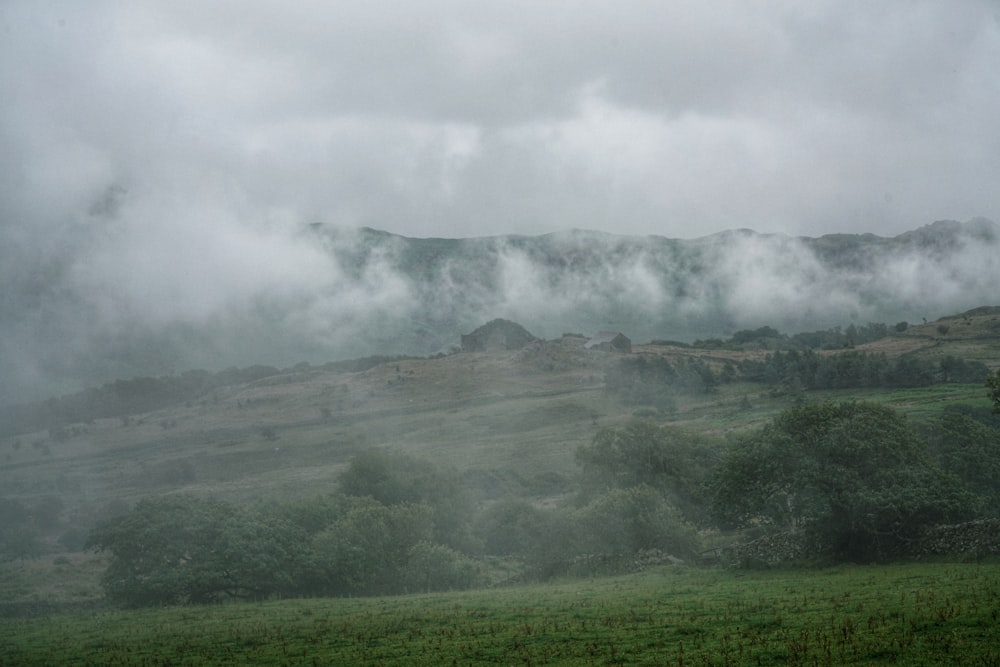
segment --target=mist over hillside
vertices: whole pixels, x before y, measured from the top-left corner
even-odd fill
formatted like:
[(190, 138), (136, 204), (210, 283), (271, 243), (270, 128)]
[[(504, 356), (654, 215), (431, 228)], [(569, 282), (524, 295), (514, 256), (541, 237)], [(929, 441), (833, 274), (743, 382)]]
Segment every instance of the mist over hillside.
[[(118, 378), (261, 363), (281, 366), (376, 354), (431, 354), (450, 351), (464, 334), (496, 316), (516, 320), (538, 336), (552, 338), (566, 332), (623, 331), (637, 341), (715, 337), (766, 324), (793, 332), (853, 323), (919, 321), (994, 302), (1000, 278), (1000, 226), (983, 218), (964, 223), (940, 221), (891, 238), (870, 234), (793, 237), (736, 230), (690, 240), (618, 235), (576, 230), (538, 236), (503, 236), (460, 239), (408, 238), (369, 228), (343, 228), (318, 223), (304, 227), (220, 225), (183, 241), (111, 223), (98, 230), (77, 230), (44, 256), (16, 258), (7, 252), (0, 315), (0, 404), (31, 400)], [(107, 208), (115, 209), (117, 194), (111, 193)], [(95, 217), (114, 218), (102, 209)]]

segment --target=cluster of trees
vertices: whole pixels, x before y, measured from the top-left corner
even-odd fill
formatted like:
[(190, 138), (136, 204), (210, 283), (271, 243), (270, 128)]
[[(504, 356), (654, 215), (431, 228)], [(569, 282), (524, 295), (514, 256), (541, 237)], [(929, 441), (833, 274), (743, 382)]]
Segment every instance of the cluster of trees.
[[(991, 504), (991, 498), (975, 493), (984, 490), (993, 496), (995, 483), (983, 490), (978, 473), (951, 467), (954, 457), (965, 459), (964, 446), (948, 442), (963, 426), (975, 428), (967, 417), (941, 421), (929, 427), (940, 432), (938, 452), (900, 414), (884, 406), (862, 403), (808, 405), (788, 410), (759, 431), (738, 441), (727, 453), (716, 478), (712, 514), (718, 525), (733, 527), (763, 527), (802, 534), (808, 541), (812, 555), (840, 560), (876, 560), (897, 556), (930, 525), (970, 519)], [(984, 453), (992, 466), (1000, 461), (997, 452)]]
[(103, 583), (110, 598), (127, 605), (172, 604), (287, 595), (368, 595), (466, 588), (496, 582), (630, 569), (643, 562), (698, 558), (705, 529), (739, 529), (797, 534), (814, 559), (866, 561), (898, 557), (931, 525), (1000, 514), (1000, 421), (986, 410), (958, 407), (916, 425), (888, 407), (866, 403), (823, 404), (792, 407), (758, 430), (729, 443), (640, 420), (600, 432), (576, 453), (580, 471), (574, 490), (559, 504), (539, 504), (526, 497), (509, 497), (478, 507), (460, 475), (405, 454), (376, 450), (358, 455), (341, 477), (337, 494), (293, 503), (246, 507), (190, 496), (169, 496), (141, 501), (131, 512), (103, 522), (91, 534), (87, 544), (112, 556)]
[(674, 408), (676, 396), (681, 394), (711, 393), (719, 384), (741, 380), (769, 385), (776, 394), (797, 395), (806, 390), (821, 389), (921, 387), (939, 383), (980, 383), (989, 376), (989, 369), (980, 362), (971, 362), (950, 355), (936, 361), (906, 355), (890, 360), (885, 354), (851, 351), (834, 354), (820, 354), (808, 349), (771, 352), (761, 359), (748, 359), (736, 364), (727, 361), (718, 372), (700, 358), (681, 359), (673, 363), (662, 357), (628, 356), (609, 367), (604, 376), (606, 392), (619, 397), (626, 405), (646, 405), (667, 413)]
[(824, 389), (882, 387), (886, 388), (928, 386), (938, 383), (981, 383), (989, 374), (988, 368), (980, 362), (970, 362), (950, 355), (936, 362), (918, 357), (904, 355), (890, 360), (883, 354), (853, 351), (824, 355), (809, 350), (801, 351), (772, 352), (761, 360), (744, 360), (739, 366), (741, 379), (762, 383), (791, 392), (809, 389)]
[[(638, 422), (620, 431), (606, 430), (578, 453), (584, 470), (579, 491), (567, 504), (544, 508), (525, 498), (509, 497), (478, 509), (460, 476), (403, 453), (375, 450), (358, 455), (341, 477), (337, 494), (289, 504), (246, 507), (180, 494), (142, 500), (132, 511), (101, 523), (89, 536), (87, 546), (110, 553), (110, 563), (102, 582), (110, 599), (128, 606), (193, 603), (299, 595), (351, 596), (462, 589), (493, 581), (536, 579), (557, 575), (619, 569), (643, 551), (687, 558), (696, 553), (697, 537), (692, 518), (703, 503), (711, 449), (695, 438), (678, 436), (649, 423)], [(655, 458), (656, 470), (643, 470)]]
[(410, 456), (374, 451), (358, 456), (341, 478), (341, 493), (291, 504), (244, 506), (181, 494), (143, 500), (130, 512), (104, 522), (89, 534), (87, 545), (112, 555), (102, 582), (109, 598), (129, 606), (212, 602), (227, 599), (259, 599), (277, 595), (317, 595), (350, 596), (465, 588), (480, 582), (478, 567), (458, 549), (468, 549), (471, 505), (463, 497), (465, 492), (458, 477)]
[[(891, 328), (885, 323), (869, 323), (861, 326), (852, 324), (845, 328), (838, 327), (810, 332), (802, 332), (789, 336), (769, 326), (738, 331), (726, 340), (716, 338), (695, 341), (693, 346), (698, 348), (747, 349), (800, 349), (829, 350), (849, 348), (866, 343), (876, 341), (888, 336)], [(898, 332), (905, 331), (908, 327), (907, 323), (901, 322), (892, 328)]]

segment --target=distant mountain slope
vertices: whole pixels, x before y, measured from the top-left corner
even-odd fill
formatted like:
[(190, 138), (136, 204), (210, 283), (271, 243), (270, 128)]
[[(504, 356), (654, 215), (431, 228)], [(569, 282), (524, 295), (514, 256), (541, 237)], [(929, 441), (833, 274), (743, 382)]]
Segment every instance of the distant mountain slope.
[(501, 236), (463, 239), (409, 238), (369, 228), (344, 228), (317, 223), (300, 230), (293, 243), (310, 261), (287, 257), (252, 281), (228, 275), (204, 286), (204, 301), (188, 286), (174, 297), (168, 283), (148, 298), (138, 285), (107, 294), (73, 278), (73, 271), (50, 272), (44, 280), (5, 286), (0, 303), (0, 405), (35, 399), (121, 378), (260, 364), (286, 366), (378, 354), (432, 354), (453, 349), (462, 335), (497, 317), (516, 321), (538, 336), (552, 338), (566, 332), (623, 331), (636, 343), (657, 339), (687, 340), (728, 335), (737, 330), (769, 325), (784, 331), (803, 331), (855, 323), (920, 321), (996, 302), (1000, 275), (1000, 225), (978, 218), (968, 222), (940, 221), (891, 238), (868, 234), (835, 234), (813, 238), (760, 234), (744, 228), (691, 240), (629, 236), (578, 230), (535, 236)]
[(889, 239), (871, 234), (795, 238), (736, 230), (692, 240), (626, 236), (577, 230), (534, 237), (508, 236), (454, 240), (406, 238), (371, 229), (348, 229), (314, 226), (318, 238), (355, 281), (394, 275), (406, 284), (407, 294), (394, 308), (409, 321), (382, 342), (394, 351), (428, 351), (455, 343), (456, 333), (491, 317), (508, 317), (549, 338), (567, 330), (588, 332), (609, 328), (620, 329), (639, 341), (655, 337), (688, 338), (729, 333), (736, 329), (767, 324), (791, 331), (858, 322), (931, 318), (993, 301), (1000, 281), (1000, 225), (982, 219), (964, 223), (941, 221)]

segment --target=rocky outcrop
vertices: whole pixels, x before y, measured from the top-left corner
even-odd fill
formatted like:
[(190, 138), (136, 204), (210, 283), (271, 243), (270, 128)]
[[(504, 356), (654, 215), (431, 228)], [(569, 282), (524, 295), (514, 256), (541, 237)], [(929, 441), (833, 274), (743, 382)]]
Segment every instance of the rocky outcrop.
[(495, 319), (469, 334), (461, 336), (461, 348), (463, 352), (481, 352), (501, 350), (518, 350), (538, 339), (516, 322), (503, 319)]

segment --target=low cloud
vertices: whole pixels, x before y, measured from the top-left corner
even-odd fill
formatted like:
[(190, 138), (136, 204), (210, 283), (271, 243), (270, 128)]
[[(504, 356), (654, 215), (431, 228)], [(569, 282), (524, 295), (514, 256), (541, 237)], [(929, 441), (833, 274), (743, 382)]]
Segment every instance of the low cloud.
[[(0, 9), (0, 330), (0, 402), (77, 387), (84, 381), (234, 363), (284, 363), (371, 351), (445, 350), (455, 331), (504, 315), (525, 320), (543, 334), (647, 323), (635, 336), (695, 333), (800, 313), (799, 323), (943, 310), (988, 296), (997, 271), (993, 246), (969, 242), (959, 260), (914, 253), (884, 258), (877, 273), (819, 275), (816, 262), (793, 238), (839, 232), (870, 232), (891, 237), (935, 219), (1000, 218), (995, 196), (1000, 150), (995, 125), (1000, 112), (1000, 15), (992, 2), (748, 3), (653, 2), (542, 4), (529, 2), (325, 3), (200, 3), (178, 0), (134, 3), (8, 0)], [(508, 239), (482, 255), (485, 266), (435, 265), (433, 282), (418, 282), (397, 263), (399, 249), (381, 245), (360, 271), (350, 262), (363, 237), (317, 240), (311, 222), (346, 228), (367, 226), (406, 236), (474, 239), (555, 233), (563, 251), (587, 269), (566, 272)], [(568, 229), (692, 240), (741, 227), (782, 235), (724, 250), (705, 240), (699, 264), (676, 265), (649, 242), (609, 242), (598, 263), (578, 249), (603, 242)]]
[[(249, 226), (224, 215), (203, 215), (207, 207), (140, 209), (128, 203), (126, 193), (97, 209), (114, 211), (111, 218), (92, 221), (101, 243), (92, 238), (50, 258), (47, 271), (28, 275), (7, 292), (2, 356), (7, 401), (119, 377), (258, 363), (285, 365), (375, 354), (432, 354), (454, 348), (460, 335), (495, 317), (513, 318), (541, 337), (618, 328), (637, 340), (727, 336), (739, 329), (770, 325), (790, 333), (849, 324), (933, 318), (993, 302), (1000, 277), (1000, 230), (991, 222), (939, 223), (893, 239), (860, 236), (813, 239), (737, 231), (691, 240), (622, 236), (580, 231), (533, 237), (503, 236), (459, 240), (411, 239), (369, 229), (290, 225), (277, 218)], [(183, 236), (165, 234), (166, 218), (182, 218)]]

